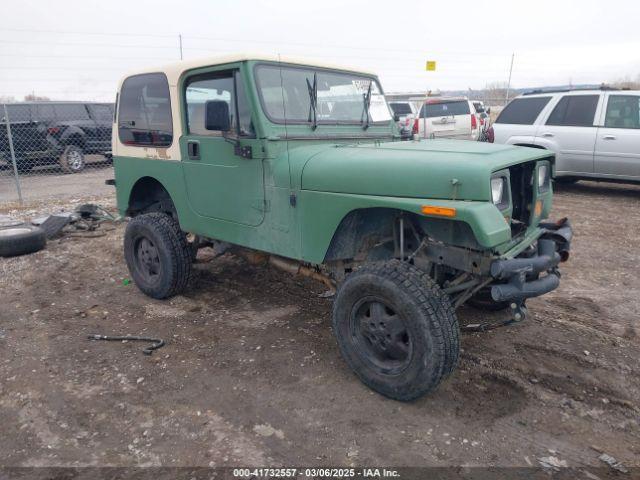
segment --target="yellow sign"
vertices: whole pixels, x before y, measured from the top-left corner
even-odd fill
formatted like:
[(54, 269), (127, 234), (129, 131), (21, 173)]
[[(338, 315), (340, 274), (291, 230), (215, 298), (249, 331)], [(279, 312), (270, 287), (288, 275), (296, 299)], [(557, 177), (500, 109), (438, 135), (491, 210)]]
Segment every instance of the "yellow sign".
[(426, 71), (435, 71), (436, 69), (436, 61), (426, 61)]

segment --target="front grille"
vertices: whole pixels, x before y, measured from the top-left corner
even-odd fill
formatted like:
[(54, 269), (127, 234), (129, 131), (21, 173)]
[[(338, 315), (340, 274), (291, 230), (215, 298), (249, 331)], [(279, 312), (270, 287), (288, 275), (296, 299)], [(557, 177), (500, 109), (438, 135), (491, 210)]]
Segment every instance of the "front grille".
[(525, 227), (529, 225), (531, 217), (533, 198), (533, 179), (535, 170), (536, 162), (529, 162), (517, 165), (509, 168), (510, 175), (512, 202), (512, 219), (515, 223)]

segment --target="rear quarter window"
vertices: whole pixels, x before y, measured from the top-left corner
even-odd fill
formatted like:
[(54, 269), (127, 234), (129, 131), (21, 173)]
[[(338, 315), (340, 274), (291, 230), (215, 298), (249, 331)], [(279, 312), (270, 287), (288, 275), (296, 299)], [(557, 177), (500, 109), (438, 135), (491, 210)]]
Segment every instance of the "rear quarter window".
[[(8, 115), (9, 122), (28, 122), (32, 121), (31, 110), (31, 105), (26, 105), (15, 104), (6, 106)], [(4, 110), (2, 113), (2, 117), (4, 117)]]
[(123, 84), (119, 95), (118, 118), (118, 129), (120, 141), (125, 145), (167, 147), (171, 145), (173, 138), (173, 131), (169, 88), (166, 76), (162, 73), (152, 73), (133, 76), (126, 79)]
[(585, 127), (594, 125), (594, 118), (599, 99), (599, 95), (568, 95), (563, 97), (555, 107), (548, 119), (545, 125), (560, 126), (581, 126)]
[(423, 105), (420, 112), (420, 118), (427, 118), (460, 115), (471, 114), (468, 101), (458, 101), (435, 103), (428, 103)]
[(535, 122), (540, 113), (552, 97), (533, 97), (531, 98), (520, 98), (512, 100), (502, 111), (496, 120), (496, 123), (508, 124), (531, 125)]

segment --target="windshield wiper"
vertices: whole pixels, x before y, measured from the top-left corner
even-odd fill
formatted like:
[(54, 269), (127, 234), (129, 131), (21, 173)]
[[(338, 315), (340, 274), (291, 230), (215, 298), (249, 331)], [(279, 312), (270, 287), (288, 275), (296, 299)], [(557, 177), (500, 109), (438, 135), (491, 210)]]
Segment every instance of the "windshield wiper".
[(312, 131), (313, 130), (317, 129), (317, 75), (314, 71), (313, 81), (313, 85), (307, 77), (306, 81), (309, 95), (310, 99), (310, 107), (309, 111), (308, 120), (311, 124)]
[(366, 93), (363, 93), (364, 108), (361, 117), (361, 122), (364, 130), (368, 129), (370, 125), (370, 117), (369, 112), (370, 108), (371, 96), (372, 82), (370, 82)]

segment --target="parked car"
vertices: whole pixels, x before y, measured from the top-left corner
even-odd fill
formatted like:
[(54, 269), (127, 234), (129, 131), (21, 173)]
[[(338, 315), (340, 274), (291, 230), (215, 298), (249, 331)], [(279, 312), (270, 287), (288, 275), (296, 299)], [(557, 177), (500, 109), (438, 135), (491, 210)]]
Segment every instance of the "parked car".
[[(113, 105), (108, 103), (48, 102), (31, 102), (7, 104), (6, 109), (11, 128), (12, 137), (17, 166), (22, 171), (27, 171), (36, 166), (58, 163), (65, 172), (74, 173), (84, 170), (86, 154), (99, 154), (110, 156), (111, 148), (111, 133), (113, 118)], [(0, 104), (0, 116), (2, 125), (0, 129), (0, 159), (7, 163), (12, 163), (7, 135), (4, 105)]]
[(490, 108), (486, 107), (482, 101), (472, 101), (479, 123), (479, 127), (482, 132), (485, 132), (491, 125), (490, 112)]
[(525, 315), (524, 300), (550, 292), (559, 285), (558, 263), (567, 259), (572, 230), (567, 222), (544, 222), (552, 206), (551, 168), (554, 157), (547, 151), (449, 140), (398, 141), (397, 129), (375, 74), (282, 58), (238, 55), (206, 60), (188, 61), (140, 71), (120, 82), (113, 149), (117, 203), (121, 215), (130, 217), (124, 236), (124, 257), (135, 284), (144, 294), (161, 300), (184, 291), (189, 287), (194, 251), (201, 246), (212, 247), (214, 254), (232, 253), (323, 282), (331, 290), (337, 287), (333, 307), (333, 328), (342, 356), (360, 379), (377, 392), (398, 400), (412, 400), (434, 389), (456, 366), (459, 350), (459, 328), (454, 310), (468, 301), (477, 308), (508, 309), (510, 321), (521, 321)]
[(590, 90), (537, 91), (521, 95), (510, 102), (500, 114), (494, 123), (495, 142), (544, 149), (554, 153), (556, 157), (555, 175), (558, 182), (573, 182), (580, 179), (595, 179), (619, 181), (640, 181), (640, 91), (605, 89)]
[(422, 104), (418, 117), (414, 120), (413, 133), (422, 138), (450, 138), (468, 140), (478, 140), (480, 132), (478, 119), (474, 107), (467, 98), (431, 98)]
[(394, 101), (388, 103), (394, 115), (394, 119), (396, 122), (400, 131), (401, 138), (406, 139), (411, 138), (413, 134), (413, 126), (414, 120), (418, 112), (414, 103), (407, 101)]

